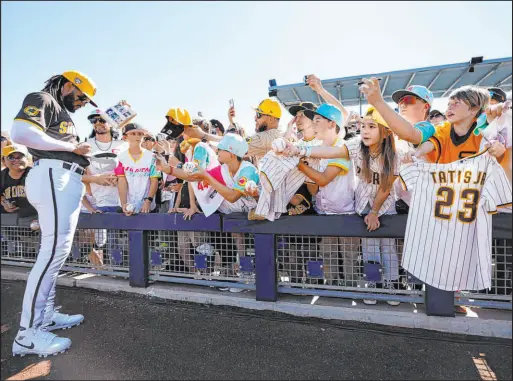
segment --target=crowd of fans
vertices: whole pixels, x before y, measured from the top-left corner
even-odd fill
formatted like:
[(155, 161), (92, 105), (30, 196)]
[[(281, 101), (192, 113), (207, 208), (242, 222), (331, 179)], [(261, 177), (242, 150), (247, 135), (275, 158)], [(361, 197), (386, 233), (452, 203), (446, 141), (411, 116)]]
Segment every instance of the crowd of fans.
[[(193, 118), (186, 109), (172, 108), (166, 115), (167, 124), (160, 133), (154, 134), (137, 121), (121, 126), (109, 126), (100, 109), (94, 109), (88, 117), (92, 130), (87, 142), (92, 145), (91, 163), (83, 177), (86, 188), (82, 209), (84, 213), (122, 213), (129, 216), (139, 213), (178, 213), (188, 220), (195, 214), (245, 212), (251, 220), (275, 220), (285, 213), (289, 215), (316, 214), (357, 214), (363, 217), (369, 232), (380, 228), (380, 216), (408, 212), (411, 197), (400, 185), (397, 177), (401, 167), (415, 158), (443, 164), (462, 158), (448, 155), (443, 156), (433, 142), (442, 130), (457, 125), (456, 135), (442, 144), (458, 146), (469, 144), (481, 115), (486, 115), (489, 122), (506, 114), (508, 103), (503, 89), (468, 86), (453, 90), (449, 98), (446, 112), (432, 109), (434, 96), (425, 86), (413, 86), (393, 93), (396, 110), (383, 103), (377, 80), (365, 80), (361, 88), (370, 105), (363, 116), (349, 111), (325, 89), (317, 76), (309, 75), (306, 83), (326, 102), (321, 105), (305, 102), (289, 107), (290, 116), (282, 114), (281, 105), (274, 99), (265, 99), (255, 108), (254, 133), (246, 135), (246, 129), (236, 122), (236, 109), (230, 106), (228, 113), (229, 124), (225, 127), (218, 119)], [(2, 183), (1, 198), (2, 212), (37, 219), (34, 208), (25, 200), (24, 179), (31, 167), (31, 159), (24, 148), (11, 142), (6, 134), (2, 134)], [(326, 283), (354, 286), (357, 281), (352, 275), (358, 259), (358, 245), (346, 238), (323, 237), (315, 244), (325, 263)], [(381, 263), (384, 269), (384, 287), (395, 288), (399, 274), (399, 253), (392, 239), (365, 239), (360, 242), (364, 263)], [(469, 153), (475, 153), (486, 145), (511, 178), (511, 124), (503, 123), (495, 139), (477, 144)], [(194, 264), (189, 248), (197, 248), (208, 241), (206, 237), (179, 232), (178, 239), (179, 255), (185, 267), (194, 272)], [(114, 242), (117, 238), (107, 230), (95, 232), (94, 248), (89, 258), (95, 266), (103, 263), (101, 248)], [(332, 249), (336, 245), (344, 248), (342, 272), (329, 267), (341, 255)], [(234, 245), (240, 256), (246, 255), (243, 235), (233, 234)], [(292, 178), (301, 182), (297, 188), (291, 188)], [(213, 190), (205, 198), (201, 191), (207, 188)], [(280, 121), (288, 122), (285, 130), (280, 129)], [(276, 166), (282, 174), (269, 173)]]

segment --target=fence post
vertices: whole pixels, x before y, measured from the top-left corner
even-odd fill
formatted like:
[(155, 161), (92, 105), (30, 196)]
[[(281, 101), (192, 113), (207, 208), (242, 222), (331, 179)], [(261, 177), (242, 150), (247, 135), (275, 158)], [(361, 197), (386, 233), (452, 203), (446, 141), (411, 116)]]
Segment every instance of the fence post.
[(148, 287), (149, 275), (148, 243), (147, 235), (147, 231), (128, 231), (129, 241), (129, 284), (133, 287)]
[(436, 316), (455, 317), (454, 300), (454, 292), (450, 291), (441, 290), (425, 284), (425, 303), (426, 315), (431, 316)]
[(277, 271), (275, 243), (275, 237), (271, 234), (254, 234), (256, 279), (256, 301), (265, 301), (276, 302), (278, 294), (277, 289)]

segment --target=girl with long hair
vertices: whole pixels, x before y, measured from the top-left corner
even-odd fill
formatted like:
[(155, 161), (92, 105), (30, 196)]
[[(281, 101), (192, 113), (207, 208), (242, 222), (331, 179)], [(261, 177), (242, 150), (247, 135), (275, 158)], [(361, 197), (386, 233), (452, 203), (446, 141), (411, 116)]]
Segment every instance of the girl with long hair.
[[(324, 146), (306, 147), (287, 146), (288, 155), (297, 155), (316, 158), (334, 158), (351, 159), (358, 179), (355, 194), (355, 210), (357, 214), (362, 215), (369, 231), (374, 231), (380, 227), (379, 217), (383, 215), (396, 214), (394, 182), (399, 174), (399, 158), (396, 152), (394, 136), (381, 115), (371, 106), (363, 118), (360, 135), (347, 141), (342, 147), (328, 147)], [(383, 276), (385, 289), (395, 289), (399, 278), (399, 262), (394, 240), (387, 238), (376, 239), (372, 238), (362, 238), (362, 245), (363, 258), (366, 263), (382, 264), (384, 268)], [(363, 286), (369, 288), (377, 287), (374, 282), (364, 282)], [(363, 300), (367, 304), (375, 304), (376, 300)], [(398, 302), (386, 301), (391, 305), (398, 305)]]

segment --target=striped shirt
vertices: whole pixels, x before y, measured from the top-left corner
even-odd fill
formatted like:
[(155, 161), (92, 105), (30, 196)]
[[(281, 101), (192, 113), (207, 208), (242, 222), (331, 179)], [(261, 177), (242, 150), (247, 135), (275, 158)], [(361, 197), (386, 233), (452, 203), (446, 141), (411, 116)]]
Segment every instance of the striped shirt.
[[(345, 142), (347, 148), (354, 167), (358, 179), (355, 194), (355, 212), (361, 215), (369, 204), (372, 208), (381, 184), (383, 173), (382, 155), (379, 155), (375, 158), (370, 157), (370, 167), (372, 178), (370, 183), (364, 178), (362, 169), (363, 159), (362, 145), (360, 136)], [(378, 217), (384, 214), (395, 214), (395, 207), (396, 193), (394, 187), (392, 187), (389, 196), (382, 205), (378, 213)], [(396, 155), (393, 171), (394, 176), (399, 176), (399, 157)]]

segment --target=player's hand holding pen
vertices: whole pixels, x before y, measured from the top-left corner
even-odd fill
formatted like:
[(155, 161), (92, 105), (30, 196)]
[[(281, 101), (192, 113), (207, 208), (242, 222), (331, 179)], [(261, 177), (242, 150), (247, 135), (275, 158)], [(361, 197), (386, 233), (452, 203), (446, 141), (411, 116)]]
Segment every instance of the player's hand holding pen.
[(92, 146), (88, 143), (84, 142), (83, 143), (79, 143), (76, 147), (76, 149), (72, 151), (74, 153), (83, 156), (87, 156), (90, 154)]
[(380, 227), (380, 223), (378, 215), (374, 210), (371, 210), (368, 215), (367, 214), (364, 218), (364, 222), (366, 223), (368, 231), (372, 231), (376, 230)]

